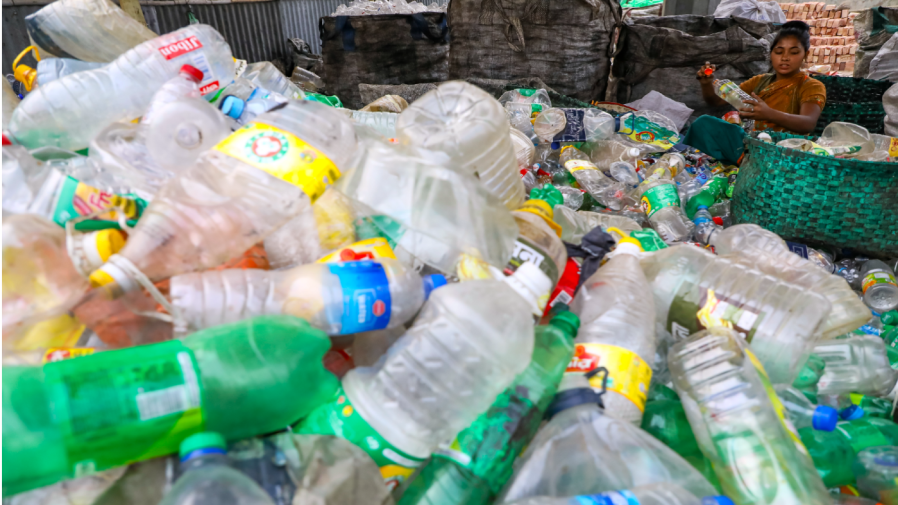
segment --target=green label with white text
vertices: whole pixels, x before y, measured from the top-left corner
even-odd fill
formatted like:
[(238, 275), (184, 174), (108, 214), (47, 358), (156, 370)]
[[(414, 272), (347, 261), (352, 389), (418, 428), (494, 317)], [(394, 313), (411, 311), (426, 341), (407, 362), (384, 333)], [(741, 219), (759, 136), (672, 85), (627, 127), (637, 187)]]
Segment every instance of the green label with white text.
[(641, 199), (641, 204), (643, 210), (649, 218), (662, 209), (667, 207), (680, 206), (680, 198), (676, 186), (672, 184), (661, 184), (645, 191)]

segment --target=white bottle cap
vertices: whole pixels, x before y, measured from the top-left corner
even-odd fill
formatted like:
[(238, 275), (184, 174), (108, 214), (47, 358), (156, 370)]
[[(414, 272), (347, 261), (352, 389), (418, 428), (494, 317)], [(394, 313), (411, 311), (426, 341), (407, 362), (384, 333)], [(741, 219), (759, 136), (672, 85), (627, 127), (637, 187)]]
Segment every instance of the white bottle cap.
[(531, 306), (532, 312), (536, 315), (542, 315), (543, 311), (548, 300), (548, 297), (553, 286), (550, 278), (535, 265), (529, 262), (524, 262), (517, 269), (513, 275), (504, 279), (504, 281), (523, 297)]

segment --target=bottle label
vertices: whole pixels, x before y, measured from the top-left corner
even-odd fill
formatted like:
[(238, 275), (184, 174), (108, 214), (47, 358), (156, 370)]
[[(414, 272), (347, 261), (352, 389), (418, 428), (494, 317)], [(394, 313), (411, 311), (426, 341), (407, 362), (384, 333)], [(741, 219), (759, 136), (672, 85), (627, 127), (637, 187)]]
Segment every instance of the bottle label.
[(309, 197), (313, 203), (341, 176), (340, 172), (334, 163), (321, 152), (289, 132), (264, 123), (254, 122), (241, 128), (220, 142), (214, 149), (262, 170), (278, 178), (301, 188)]
[(71, 347), (55, 347), (47, 349), (42, 359), (42, 364), (64, 360), (94, 354), (96, 348), (83, 347), (85, 348)]
[(898, 287), (898, 283), (896, 283), (896, 278), (891, 274), (883, 269), (876, 269), (868, 272), (865, 276), (862, 283), (862, 291), (865, 293), (871, 287), (877, 284), (889, 284)]
[(370, 239), (359, 241), (337, 250), (317, 260), (317, 263), (334, 263), (346, 261), (353, 261), (363, 259), (370, 259), (385, 258), (396, 259), (395, 254), (386, 239), (378, 237)]
[(888, 151), (890, 157), (893, 158), (898, 157), (898, 138), (890, 138), (890, 140), (887, 151)]
[(856, 453), (870, 447), (886, 445), (891, 445), (891, 443), (876, 426), (864, 420), (855, 420), (855, 421), (843, 423), (838, 423), (836, 429), (849, 444)]
[(761, 382), (782, 425), (793, 440), (798, 450), (806, 455), (809, 453), (800, 438), (796, 429), (787, 416), (786, 410), (776, 393), (763, 366), (750, 349), (746, 348), (744, 351), (750, 362), (757, 371)]
[(541, 271), (547, 275), (551, 281), (553, 286), (557, 283), (560, 274), (558, 266), (555, 263), (540, 247), (534, 244), (525, 237), (518, 237), (514, 247), (512, 256), (504, 270), (505, 275), (512, 275), (523, 262), (529, 262), (539, 267)]
[(191, 65), (203, 73), (203, 80), (200, 84), (200, 93), (203, 95), (216, 91), (220, 88), (219, 81), (214, 79), (214, 75), (211, 72), (211, 67), (204, 51), (202, 41), (196, 36), (190, 36), (180, 40), (166, 45), (159, 48), (159, 52), (166, 60), (170, 60), (187, 55), (184, 62)]
[(375, 430), (354, 408), (348, 396), (341, 387), (337, 392), (334, 400), (317, 408), (296, 428), (295, 432), (301, 434), (313, 434), (338, 436), (352, 442), (366, 452), (378, 466), (387, 486), (391, 489), (395, 488), (409, 477), (426, 460), (409, 455), (390, 443)]
[(714, 326), (724, 326), (735, 330), (750, 344), (756, 330), (764, 319), (765, 313), (753, 307), (719, 296), (712, 288), (704, 288), (685, 281), (672, 302), (669, 312), (667, 328), (673, 336), (675, 341), (680, 341), (699, 331)]
[[(123, 208), (128, 220), (133, 220), (138, 218), (147, 203), (141, 199), (128, 198), (115, 194), (104, 192), (80, 182), (72, 177), (67, 177), (62, 186), (55, 208), (53, 219), (57, 224), (64, 226), (65, 222), (74, 218), (90, 214), (102, 210), (116, 207)], [(98, 217), (95, 219), (113, 221), (117, 220), (117, 210), (113, 210)]]
[(47, 363), (44, 367), (46, 389), (52, 405), (54, 418), (59, 425), (68, 451), (68, 459), (76, 475), (121, 465), (121, 447), (132, 447), (131, 454), (140, 454), (140, 459), (147, 459), (177, 452), (181, 440), (191, 434), (201, 431), (203, 426), (202, 393), (196, 360), (191, 350), (178, 341), (94, 354), (78, 358)]
[(650, 218), (661, 209), (675, 206), (680, 207), (680, 198), (675, 184), (661, 184), (645, 191), (641, 199), (641, 206), (646, 215)]
[(555, 135), (553, 141), (558, 142), (573, 143), (586, 141), (586, 129), (584, 125), (585, 109), (567, 108), (563, 108), (559, 110), (564, 111), (566, 123), (563, 131)]
[[(644, 360), (635, 353), (627, 349), (605, 344), (586, 343), (576, 345), (574, 355), (567, 369), (567, 373), (586, 373), (600, 367), (605, 367), (608, 371), (607, 390), (617, 392), (631, 401), (643, 412), (652, 373), (652, 369)], [(590, 379), (590, 385), (595, 389), (602, 390), (602, 377), (598, 376)]]
[(587, 169), (596, 170), (598, 169), (594, 164), (589, 161), (585, 160), (569, 160), (564, 163), (564, 167), (572, 174), (578, 171)]
[(680, 138), (678, 134), (665, 128), (660, 125), (642, 117), (630, 113), (622, 117), (620, 132), (630, 138), (638, 142), (655, 146), (660, 148), (665, 151), (669, 150), (676, 144), (680, 142)]
[(340, 334), (350, 334), (386, 328), (389, 322), (391, 313), (391, 297), (389, 287), (389, 281), (382, 265), (372, 261), (349, 261), (351, 262), (329, 264), (329, 268), (331, 273), (339, 277), (343, 299), (343, 306)]
[(642, 230), (635, 230), (630, 233), (630, 236), (638, 240), (643, 248), (644, 251), (649, 252), (667, 248), (668, 246), (654, 229), (644, 229)]
[(571, 501), (579, 505), (640, 505), (640, 502), (632, 492), (626, 490), (590, 495), (575, 496)]

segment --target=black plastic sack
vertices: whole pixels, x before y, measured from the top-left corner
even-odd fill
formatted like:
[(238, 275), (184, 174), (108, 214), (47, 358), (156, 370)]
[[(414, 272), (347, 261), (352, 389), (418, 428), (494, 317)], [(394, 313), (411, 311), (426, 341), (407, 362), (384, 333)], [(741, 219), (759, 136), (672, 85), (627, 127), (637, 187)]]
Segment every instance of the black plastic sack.
[(680, 15), (672, 16), (639, 18), (623, 26), (618, 44), (612, 71), (614, 79), (608, 100), (623, 103), (632, 102), (655, 90), (674, 100), (684, 103), (695, 111), (692, 119), (707, 113), (718, 117), (731, 110), (731, 106), (711, 107), (704, 103), (696, 73), (707, 60), (717, 66), (715, 77), (741, 83), (749, 78), (769, 71), (769, 49), (776, 31), (774, 24), (758, 22), (742, 18), (715, 18), (711, 16)]
[(400, 14), (324, 17), (319, 20), (319, 28), (322, 44), (323, 71), (328, 93), (337, 95), (346, 106), (357, 110), (367, 104), (361, 101), (358, 87), (359, 83), (376, 84), (413, 84), (448, 80), (449, 31), (445, 13), (434, 12), (409, 15)]
[(537, 77), (560, 93), (586, 101), (603, 100), (610, 68), (610, 47), (614, 30), (621, 18), (621, 9), (618, 0), (452, 0), (448, 7), (449, 22), (452, 32), (452, 45), (449, 58), (449, 73), (451, 79), (477, 78), (507, 80), (528, 76)]

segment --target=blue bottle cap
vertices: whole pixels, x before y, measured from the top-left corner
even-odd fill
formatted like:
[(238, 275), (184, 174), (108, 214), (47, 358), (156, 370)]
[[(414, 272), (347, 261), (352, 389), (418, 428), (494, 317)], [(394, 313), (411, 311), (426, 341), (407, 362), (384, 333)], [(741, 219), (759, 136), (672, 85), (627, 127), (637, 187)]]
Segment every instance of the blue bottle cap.
[(835, 429), (839, 418), (838, 412), (834, 408), (827, 406), (816, 406), (812, 419), (812, 427), (816, 430), (832, 432)]
[(550, 146), (552, 150), (556, 150), (560, 149), (560, 142), (554, 141), (553, 141)]
[(856, 405), (852, 405), (842, 410), (839, 414), (842, 420), (850, 421), (862, 418), (865, 414), (865, 412), (860, 406)]
[(221, 111), (226, 115), (234, 119), (239, 119), (245, 108), (245, 102), (241, 99), (235, 96), (230, 95), (225, 97), (221, 105)]
[(425, 299), (428, 299), (432, 291), (437, 288), (443, 286), (447, 284), (447, 280), (445, 276), (441, 274), (434, 274), (423, 277), (423, 283), (425, 294)]
[(702, 505), (736, 505), (730, 498), (720, 495), (722, 496), (710, 496), (702, 498)]

